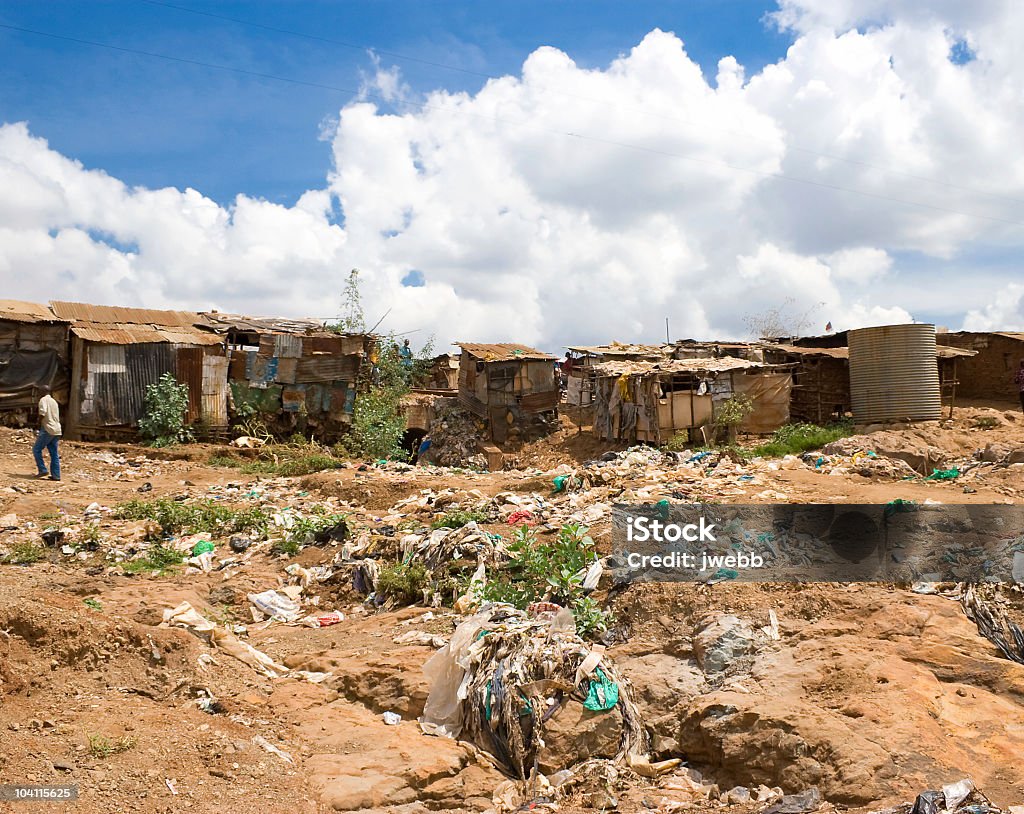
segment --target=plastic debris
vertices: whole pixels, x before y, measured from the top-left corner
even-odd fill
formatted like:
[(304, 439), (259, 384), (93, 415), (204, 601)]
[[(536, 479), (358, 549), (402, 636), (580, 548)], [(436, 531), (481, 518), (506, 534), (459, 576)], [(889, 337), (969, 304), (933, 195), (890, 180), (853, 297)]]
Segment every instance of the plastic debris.
[(402, 719), (400, 715), (391, 711), (385, 711), (382, 716), (383, 720), (386, 725), (393, 726), (401, 724)]
[(259, 735), (252, 737), (252, 742), (256, 745), (260, 746), (268, 752), (278, 757), (287, 763), (294, 764), (293, 758), (291, 754), (282, 750), (271, 743), (267, 739)]
[(279, 591), (269, 590), (259, 593), (248, 594), (248, 600), (258, 611), (268, 617), (286, 622), (296, 621), (301, 615), (301, 607), (299, 603)]
[(592, 646), (568, 631), (555, 628), (553, 622), (560, 615), (546, 612), (535, 617), (506, 605), (491, 605), (458, 625), (448, 645), (436, 653), (423, 668), (432, 685), (420, 724), (426, 733), (466, 739), (491, 753), (509, 774), (522, 780), (529, 775), (544, 745), (545, 724), (564, 707), (574, 702), (610, 715), (614, 709), (621, 720), (619, 745), (613, 759), (622, 760), (629, 754), (640, 755), (646, 753), (646, 734), (627, 688), (600, 646)]

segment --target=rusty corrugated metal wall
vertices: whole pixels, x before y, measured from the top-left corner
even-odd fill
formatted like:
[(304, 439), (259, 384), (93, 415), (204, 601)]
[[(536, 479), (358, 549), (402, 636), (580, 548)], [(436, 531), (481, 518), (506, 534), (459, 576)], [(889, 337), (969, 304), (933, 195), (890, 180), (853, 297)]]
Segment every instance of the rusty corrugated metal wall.
[(188, 409), (186, 417), (186, 422), (191, 424), (199, 420), (202, 414), (203, 370), (204, 348), (174, 345), (175, 359), (175, 375), (179, 383), (187, 384), (189, 395)]
[(148, 343), (137, 345), (119, 345), (85, 344), (85, 371), (80, 416), (81, 425), (94, 427), (135, 425), (143, 413), (146, 388), (157, 381), (164, 373), (175, 373), (175, 357), (173, 347), (163, 343)]
[(82, 389), (78, 422), (82, 428), (134, 427), (144, 412), (146, 389), (167, 372), (189, 388), (189, 401), (186, 419), (189, 423), (202, 420), (214, 427), (227, 426), (227, 358), (203, 347), (179, 346), (163, 343), (148, 343), (123, 345), (84, 343), (83, 377), (78, 384)]

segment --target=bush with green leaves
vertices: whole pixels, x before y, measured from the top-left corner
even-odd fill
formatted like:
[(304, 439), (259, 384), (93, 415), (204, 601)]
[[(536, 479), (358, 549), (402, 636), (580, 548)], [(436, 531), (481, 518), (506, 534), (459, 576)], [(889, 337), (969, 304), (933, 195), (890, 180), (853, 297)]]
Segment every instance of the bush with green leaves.
[(139, 433), (154, 446), (166, 446), (181, 442), (192, 440), (192, 434), (185, 424), (189, 399), (189, 390), (187, 385), (178, 382), (171, 373), (164, 373), (158, 381), (147, 386), (144, 401), (144, 413), (138, 423)]
[(393, 564), (383, 566), (377, 578), (376, 590), (387, 599), (392, 599), (402, 604), (411, 604), (423, 599), (424, 590), (427, 586), (429, 581), (429, 575), (426, 568), (422, 563), (416, 562), (406, 563), (398, 562)]
[(372, 458), (406, 460), (409, 454), (400, 445), (406, 429), (406, 420), (400, 409), (402, 398), (409, 393), (409, 373), (402, 360), (397, 342), (392, 338), (380, 341), (377, 351), (377, 358), (373, 373), (373, 383), (369, 390), (358, 395), (355, 402), (350, 433), (345, 443), (352, 453)]
[(714, 426), (727, 437), (729, 443), (734, 443), (738, 429), (743, 422), (754, 410), (753, 402), (748, 396), (737, 394), (723, 402), (716, 407), (714, 419)]
[[(402, 344), (394, 334), (378, 340), (372, 372), (372, 381), (369, 390), (358, 393), (354, 405), (350, 432), (343, 442), (344, 452), (351, 455), (381, 459), (408, 460), (409, 454), (401, 444), (407, 425), (401, 410), (401, 402), (417, 378), (422, 376), (429, 366), (428, 358), (432, 348), (432, 339), (410, 360), (402, 359)], [(326, 327), (338, 333), (365, 333), (367, 328), (361, 297), (359, 269), (351, 269), (342, 292), (341, 315), (337, 322)]]
[(135, 574), (149, 571), (161, 573), (172, 567), (182, 563), (186, 555), (162, 545), (157, 545), (147, 550), (142, 556), (121, 564), (122, 570), (127, 574)]
[(607, 630), (612, 616), (600, 608), (594, 599), (584, 593), (582, 584), (585, 571), (596, 559), (595, 544), (587, 533), (587, 527), (577, 524), (567, 524), (562, 528), (553, 542), (541, 541), (529, 527), (523, 526), (518, 529), (509, 545), (510, 561), (481, 588), (481, 598), (486, 601), (506, 602), (522, 610), (535, 601), (550, 600), (573, 610), (579, 635), (592, 637)]
[(488, 515), (485, 511), (454, 509), (440, 516), (431, 523), (431, 529), (447, 528), (454, 529), (460, 528), (466, 525), (470, 522), (484, 522), (488, 519)]
[(798, 455), (804, 452), (819, 449), (829, 443), (852, 434), (854, 426), (848, 422), (840, 422), (826, 426), (821, 426), (809, 423), (787, 424), (777, 429), (769, 441), (754, 448), (748, 452), (748, 456), (781, 457), (789, 454)]
[(212, 500), (203, 500), (192, 502), (176, 501), (170, 498), (159, 498), (155, 500), (133, 499), (117, 506), (113, 515), (118, 519), (133, 520), (151, 520), (158, 524), (165, 533), (208, 533), (214, 536), (239, 533), (264, 534), (270, 523), (270, 515), (260, 506), (234, 507)]

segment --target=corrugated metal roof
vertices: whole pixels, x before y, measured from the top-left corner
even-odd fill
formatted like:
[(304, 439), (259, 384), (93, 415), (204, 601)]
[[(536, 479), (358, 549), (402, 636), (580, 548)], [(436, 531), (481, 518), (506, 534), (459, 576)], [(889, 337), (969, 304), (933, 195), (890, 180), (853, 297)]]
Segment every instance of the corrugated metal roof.
[(308, 318), (291, 319), (268, 317), (255, 317), (217, 312), (202, 312), (201, 316), (212, 329), (222, 332), (230, 331), (264, 333), (315, 334), (336, 334), (326, 329), (322, 321)]
[(813, 357), (818, 356), (825, 356), (838, 359), (848, 359), (848, 348), (844, 347), (826, 348), (806, 347), (783, 344), (774, 344), (765, 346), (765, 350), (784, 353), (792, 355)]
[[(977, 351), (950, 346), (937, 345), (937, 358), (965, 357), (977, 356)], [(1020, 337), (1024, 340), (1024, 334)]]
[(14, 300), (0, 300), (0, 319), (19, 322), (32, 323), (48, 322), (59, 323), (67, 321), (59, 318), (45, 305), (31, 302)]
[(221, 336), (194, 328), (173, 328), (132, 324), (82, 324), (71, 327), (72, 334), (86, 341), (108, 344), (125, 345), (144, 343), (167, 343), (189, 345), (220, 345), (223, 340)]
[(670, 359), (655, 362), (649, 361), (631, 361), (613, 360), (598, 365), (594, 368), (598, 375), (611, 375), (615, 376), (654, 373), (682, 373), (727, 372), (731, 371), (775, 367), (764, 363), (727, 356), (714, 358)]
[(197, 312), (150, 309), (95, 305), (75, 302), (51, 301), (50, 306), (54, 314), (62, 319), (86, 323), (150, 325), (168, 327), (193, 328), (196, 324), (204, 321)]
[(531, 360), (547, 360), (554, 361), (556, 357), (518, 343), (476, 343), (454, 342), (461, 350), (469, 355), (487, 362), (502, 361)]
[[(776, 351), (799, 356), (826, 356), (838, 359), (849, 359), (849, 349), (845, 347), (825, 348), (805, 347), (788, 345), (772, 345), (766, 347), (767, 350)], [(937, 345), (937, 358), (969, 357), (977, 355), (976, 351), (949, 346)]]
[(588, 355), (609, 357), (620, 356), (650, 356), (656, 358), (665, 357), (671, 353), (672, 346), (633, 344), (626, 344), (614, 342), (608, 345), (590, 346), (568, 346), (567, 350)]

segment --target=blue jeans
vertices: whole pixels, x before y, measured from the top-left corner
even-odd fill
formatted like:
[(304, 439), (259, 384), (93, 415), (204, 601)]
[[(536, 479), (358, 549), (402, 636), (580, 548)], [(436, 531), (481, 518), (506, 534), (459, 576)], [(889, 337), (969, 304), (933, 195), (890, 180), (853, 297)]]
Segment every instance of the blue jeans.
[(60, 464), (58, 446), (61, 436), (51, 436), (45, 430), (40, 429), (33, 447), (33, 451), (38, 473), (46, 476), (47, 470), (43, 456), (43, 449), (49, 450), (50, 464), (50, 475), (55, 479), (60, 479)]

